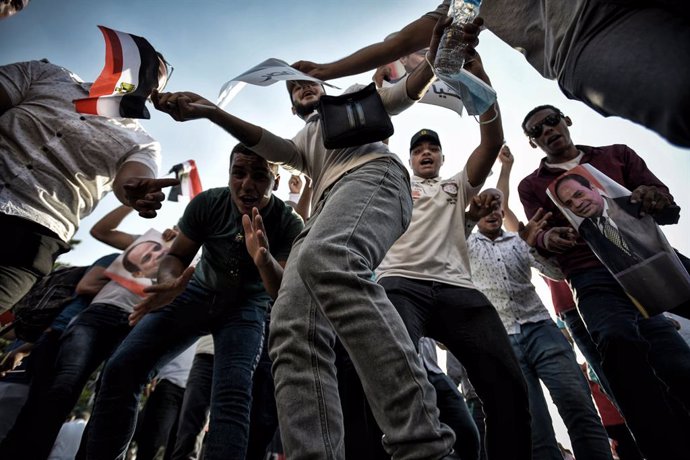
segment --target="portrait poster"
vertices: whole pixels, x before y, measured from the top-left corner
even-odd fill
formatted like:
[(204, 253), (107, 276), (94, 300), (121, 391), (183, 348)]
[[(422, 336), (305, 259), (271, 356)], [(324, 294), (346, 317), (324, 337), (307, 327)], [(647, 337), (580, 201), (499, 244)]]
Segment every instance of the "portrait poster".
[(631, 191), (616, 182), (590, 164), (583, 164), (570, 169), (549, 185), (547, 194), (573, 226), (599, 259), (614, 276), (639, 310), (646, 317), (674, 308), (690, 301), (690, 276), (654, 219), (650, 214), (640, 215), (640, 203), (630, 203)]
[(172, 241), (164, 241), (163, 236), (160, 232), (154, 229), (150, 229), (138, 238), (106, 269), (105, 274), (110, 278), (137, 295), (145, 297), (144, 288), (155, 284), (160, 262), (165, 254), (169, 251)]

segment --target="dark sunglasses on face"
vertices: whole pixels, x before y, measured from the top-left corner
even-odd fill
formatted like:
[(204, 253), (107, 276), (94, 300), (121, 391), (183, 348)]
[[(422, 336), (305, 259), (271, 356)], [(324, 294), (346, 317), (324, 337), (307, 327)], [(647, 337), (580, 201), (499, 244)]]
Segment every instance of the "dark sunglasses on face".
[(550, 127), (554, 127), (558, 125), (563, 117), (565, 116), (561, 112), (553, 113), (544, 118), (542, 121), (536, 124), (524, 132), (529, 137), (533, 139), (537, 138), (542, 134), (543, 130), (543, 126), (546, 125)]

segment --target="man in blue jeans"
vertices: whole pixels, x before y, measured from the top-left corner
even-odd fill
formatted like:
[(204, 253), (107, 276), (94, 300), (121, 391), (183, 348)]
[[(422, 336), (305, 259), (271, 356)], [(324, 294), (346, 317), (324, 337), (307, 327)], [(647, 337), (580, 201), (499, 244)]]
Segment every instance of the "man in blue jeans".
[[(95, 404), (87, 446), (88, 459), (123, 458), (134, 429), (138, 399), (149, 374), (205, 334), (213, 334), (215, 353), (210, 427), (205, 459), (240, 459), (245, 457), (251, 401), (252, 376), (263, 345), (264, 327), (269, 301), (276, 295), (282, 276), (282, 271), (294, 239), (303, 227), (302, 219), (272, 193), (278, 186), (277, 168), (239, 143), (233, 150), (230, 159), (230, 186), (211, 189), (196, 196), (187, 207), (179, 223), (180, 232), (168, 254), (162, 259), (158, 275), (159, 284), (146, 288), (150, 295), (136, 306), (130, 318), (131, 323), (139, 323), (115, 352), (104, 369), (101, 387)], [(188, 266), (201, 247), (204, 253), (196, 267)]]
[[(313, 213), (292, 249), (280, 293), (272, 310), (269, 350), (273, 365), (279, 421), (286, 458), (344, 458), (343, 425), (334, 361), (333, 347), (336, 336), (341, 340), (360, 376), (374, 415), (384, 434), (384, 446), (393, 459), (423, 458), (433, 460), (450, 456), (454, 438), (452, 431), (439, 423), (434, 394), (398, 314), (386, 297), (384, 290), (371, 279), (373, 271), (397, 237), (403, 233), (409, 223), (411, 207), (408, 174), (398, 158), (381, 141), (340, 149), (326, 149), (323, 143), (320, 115), (315, 111), (324, 87), (311, 81), (289, 81), (288, 86), (293, 112), (305, 120), (306, 126), (291, 140), (281, 138), (261, 128), (234, 117), (194, 93), (164, 94), (154, 98), (155, 106), (179, 120), (207, 117), (266, 158), (303, 172), (313, 180)], [(425, 61), (407, 78), (392, 86), (378, 91), (388, 114), (397, 114), (421, 98), (433, 78), (433, 72)], [(463, 37), (470, 45), (476, 40), (477, 26), (467, 25)], [(434, 57), (442, 27), (437, 27), (430, 48), (430, 61)]]
[[(607, 436), (593, 402), (589, 387), (578, 365), (573, 349), (556, 325), (539, 297), (531, 280), (531, 267), (552, 278), (560, 279), (563, 275), (554, 263), (541, 256), (520, 237), (530, 238), (528, 232), (520, 234), (502, 230), (504, 210), (499, 206), (477, 222), (478, 232), (471, 234), (467, 241), (473, 282), (490, 300), (498, 312), (526, 380), (529, 393), (530, 412), (532, 416), (532, 460), (563, 460), (558, 446), (551, 419), (540, 381), (544, 382), (568, 430), (575, 456), (591, 460), (612, 460), (612, 455)], [(490, 188), (479, 196), (495, 192)]]
[[(540, 148), (546, 155), (536, 170), (520, 182), (518, 189), (527, 217), (531, 218), (539, 208), (553, 213), (545, 230), (536, 238), (537, 249), (545, 255), (554, 255), (574, 293), (578, 310), (601, 356), (603, 370), (616, 402), (646, 459), (680, 460), (687, 458), (690, 445), (687, 434), (690, 430), (690, 390), (690, 350), (668, 319), (661, 315), (644, 318), (615, 279), (581, 238), (576, 238), (573, 228), (562, 231), (555, 227), (571, 227), (568, 221), (546, 194), (547, 187), (563, 173), (579, 164), (590, 164), (632, 192), (630, 202), (639, 204), (641, 213), (655, 216), (674, 203), (668, 189), (647, 167), (644, 161), (626, 145), (595, 147), (574, 144), (568, 131), (573, 121), (554, 106), (544, 105), (533, 109), (526, 115), (522, 126), (533, 148)], [(680, 256), (686, 268), (690, 266), (687, 259)]]

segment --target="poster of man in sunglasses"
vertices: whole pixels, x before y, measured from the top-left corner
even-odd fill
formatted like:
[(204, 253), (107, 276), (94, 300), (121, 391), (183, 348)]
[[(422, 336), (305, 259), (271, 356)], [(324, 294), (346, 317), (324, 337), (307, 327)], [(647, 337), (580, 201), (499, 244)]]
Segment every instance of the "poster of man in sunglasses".
[(155, 284), (160, 261), (169, 250), (173, 238), (167, 238), (157, 230), (150, 229), (134, 241), (106, 270), (106, 275), (131, 291), (143, 297), (145, 288)]
[(546, 193), (566, 217), (595, 254), (614, 276), (636, 305), (645, 316), (671, 309), (690, 301), (690, 276), (683, 266), (678, 256), (666, 239), (658, 224), (677, 223), (679, 208), (674, 205), (668, 206), (654, 216), (641, 212), (641, 202), (631, 202), (631, 191), (614, 181), (590, 164), (583, 164), (570, 169), (550, 184)]

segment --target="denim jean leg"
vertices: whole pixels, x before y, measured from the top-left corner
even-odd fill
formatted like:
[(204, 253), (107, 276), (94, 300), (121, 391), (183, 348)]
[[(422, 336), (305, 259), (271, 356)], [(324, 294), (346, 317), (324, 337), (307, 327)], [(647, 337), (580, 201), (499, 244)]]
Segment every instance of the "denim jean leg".
[(482, 402), (485, 415), (485, 442), (488, 459), (503, 459), (526, 460), (531, 457), (531, 421), (528, 391), (520, 365), (511, 346), (508, 336), (496, 310), (482, 293), (474, 289), (468, 289), (435, 282), (433, 301), (436, 305), (436, 315), (430, 336), (445, 344), (464, 366), (477, 394)]
[(190, 346), (198, 337), (208, 330), (202, 328), (208, 323), (206, 306), (203, 295), (205, 291), (191, 283), (186, 290), (168, 306), (148, 314), (141, 320), (113, 354), (105, 366), (90, 425), (89, 437), (87, 441), (87, 455), (90, 460), (122, 460), (134, 431), (139, 399), (144, 386), (157, 369)]
[(590, 367), (593, 369), (602, 388), (611, 401), (616, 404), (611, 391), (610, 386), (601, 365), (601, 356), (586, 327), (577, 309), (573, 309), (564, 313), (562, 317), (571, 336)]
[[(639, 323), (643, 319), (612, 276), (603, 268), (572, 276), (570, 281), (578, 302), (578, 308), (585, 324), (602, 357), (602, 366), (614, 396), (641, 450), (649, 460), (680, 460), (687, 457), (688, 445), (687, 428), (680, 424), (671, 407), (666, 384), (659, 378), (650, 360), (651, 343), (641, 335)], [(668, 359), (687, 359), (685, 353)]]
[[(309, 372), (312, 376), (301, 376), (300, 381), (312, 383), (305, 388), (316, 388), (315, 403), (296, 407), (300, 420), (313, 419), (309, 424), (314, 430), (289, 433), (295, 428), (280, 427), (292, 441), (284, 440), (288, 458), (343, 458), (342, 448), (335, 450), (328, 442), (333, 434), (338, 447), (342, 445), (342, 419), (333, 364), (332, 340), (318, 331), (327, 329), (324, 319), (333, 327), (348, 353), (360, 377), (374, 415), (383, 432), (386, 449), (394, 459), (441, 457), (450, 450), (454, 440), (452, 431), (439, 423), (433, 387), (429, 384), (402, 321), (380, 286), (373, 281), (373, 270), (380, 262), (388, 249), (407, 227), (411, 212), (411, 201), (406, 171), (393, 159), (380, 159), (366, 164), (341, 178), (328, 194), (303, 233), (299, 251), (293, 251), (286, 271), (297, 270), (299, 280), (293, 276), (283, 280), (283, 290), (305, 289), (323, 317), (309, 311), (315, 307), (307, 305), (302, 318), (314, 318), (316, 326), (302, 330), (293, 347), (274, 348), (278, 338), (285, 341), (287, 333), (275, 333), (276, 329), (287, 327), (272, 318), (271, 346), (279, 412), (283, 410), (283, 383), (287, 373)], [(274, 309), (296, 308), (294, 303), (287, 305), (288, 297), (281, 292)], [(296, 362), (305, 360), (294, 357), (299, 353), (306, 355), (305, 367), (297, 367)], [(311, 453), (303, 449), (307, 442), (317, 449)], [(322, 446), (313, 446), (315, 437)], [(293, 392), (305, 390), (291, 386)]]
[(155, 460), (167, 447), (169, 438), (173, 435), (172, 431), (176, 426), (185, 389), (164, 378), (157, 383), (154, 390), (149, 397), (140, 415), (140, 420), (135, 433), (134, 440), (137, 445), (137, 460)]
[(523, 373), (528, 390), (530, 411), (532, 418), (532, 431), (531, 435), (532, 443), (532, 460), (562, 460), (562, 455), (558, 447), (548, 406), (536, 371), (529, 361), (528, 353), (523, 333), (509, 335), (510, 341)]
[(89, 377), (120, 343), (129, 331), (126, 312), (118, 308), (99, 305), (93, 305), (76, 318), (61, 337), (53, 371), (49, 377), (51, 381), (42, 384), (43, 392), (32, 392), (15, 425), (0, 449), (0, 458), (23, 458), (30, 459), (47, 457), (63, 423), (76, 403)]
[(210, 408), (213, 367), (213, 354), (207, 353), (197, 353), (194, 359), (185, 391), (178, 426), (174, 451), (171, 460), (195, 460), (199, 454), (203, 437), (204, 428), (207, 422)]
[(548, 390), (567, 428), (575, 456), (592, 460), (612, 460), (608, 438), (593, 402), (589, 386), (576, 359), (573, 349), (553, 321), (549, 319), (535, 323), (530, 323), (523, 325), (522, 333), (528, 361)]
[(263, 303), (246, 302), (241, 306), (233, 306), (231, 311), (227, 312), (212, 329), (214, 344), (214, 364), (209, 431), (206, 442), (205, 459), (212, 460), (235, 459), (243, 459), (246, 455), (248, 439), (250, 410), (252, 402), (252, 379), (263, 345), (267, 300)]

